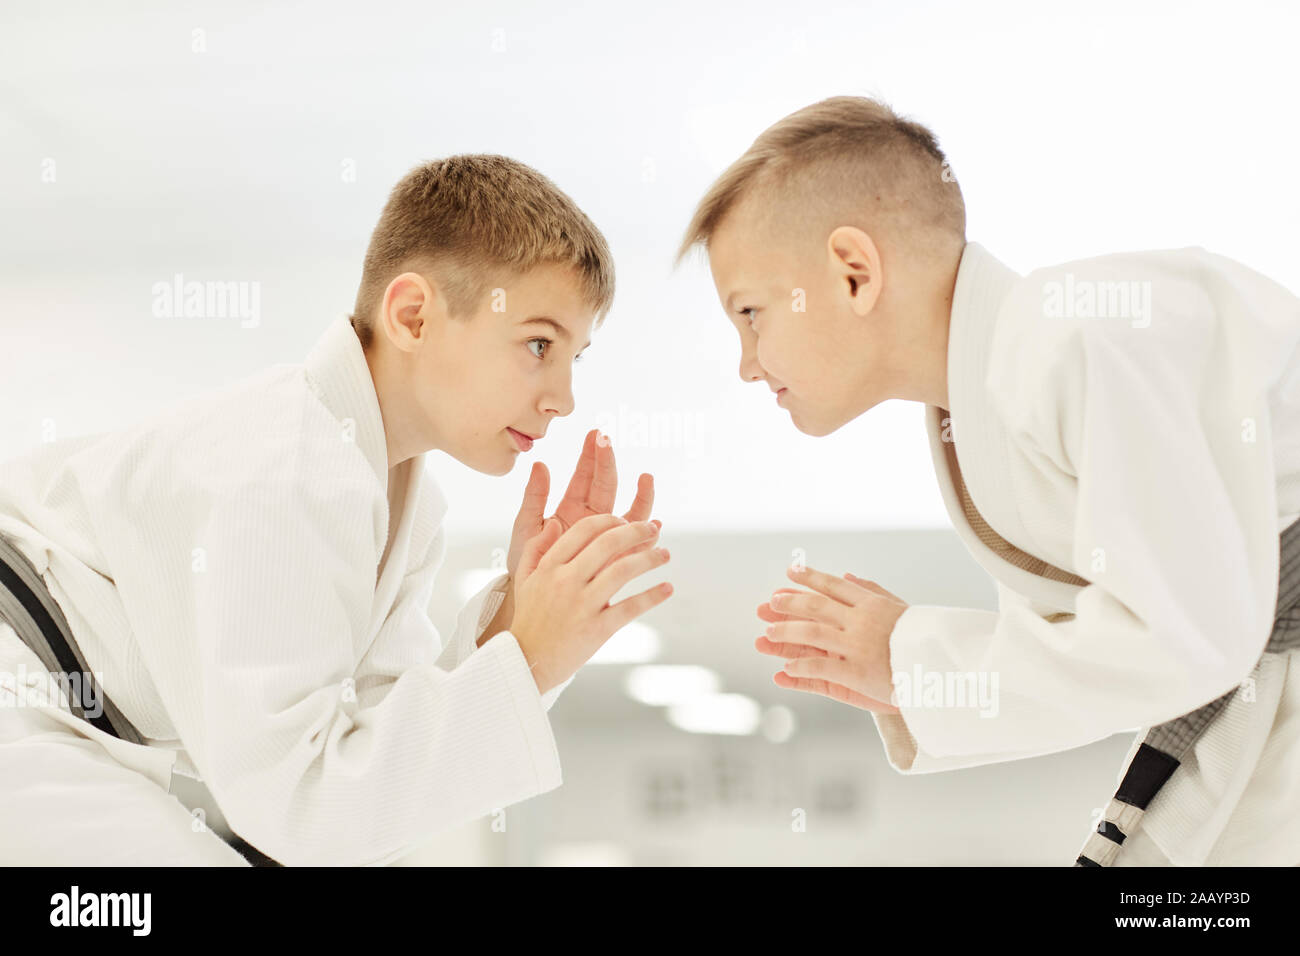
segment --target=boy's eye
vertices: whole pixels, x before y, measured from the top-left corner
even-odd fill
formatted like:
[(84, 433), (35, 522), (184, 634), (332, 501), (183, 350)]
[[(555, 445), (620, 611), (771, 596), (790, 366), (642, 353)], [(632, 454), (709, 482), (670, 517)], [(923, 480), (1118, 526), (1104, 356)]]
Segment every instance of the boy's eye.
[(743, 316), (746, 316), (752, 323), (753, 317), (753, 313), (757, 311), (755, 307), (748, 307), (737, 311)]
[[(542, 343), (549, 347), (554, 341), (548, 338), (541, 337), (528, 340), (527, 345), (531, 347), (535, 343)], [(582, 360), (585, 350), (574, 357), (574, 362), (578, 362)], [(533, 354), (540, 359), (545, 358), (546, 349), (541, 355), (534, 351)]]

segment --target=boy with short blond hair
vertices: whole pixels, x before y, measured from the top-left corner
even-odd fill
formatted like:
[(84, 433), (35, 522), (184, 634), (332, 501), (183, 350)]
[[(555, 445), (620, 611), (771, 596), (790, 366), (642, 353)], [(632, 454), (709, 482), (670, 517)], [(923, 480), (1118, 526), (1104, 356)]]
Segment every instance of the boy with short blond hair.
[[(502, 573), (465, 605), (450, 641), (443, 641), (427, 616), (436, 575), (444, 557), (446, 499), (424, 467), (424, 453), (437, 448), (484, 474), (504, 475), (556, 418), (573, 412), (572, 364), (611, 305), (614, 268), (603, 236), (571, 200), (537, 171), (506, 157), (470, 155), (424, 163), (396, 185), (372, 237), (354, 315), (334, 321), (301, 365), (279, 366), (122, 432), (63, 441), (0, 467), (0, 672), (8, 707), (0, 708), (0, 853), (5, 863), (242, 865), (244, 861), (170, 795), (173, 771), (202, 780), (250, 860), (288, 864), (377, 864), (397, 859), (430, 835), (560, 785), (560, 766), (547, 712), (572, 675), (614, 631), (669, 596), (664, 584), (610, 605), (620, 587), (667, 560), (649, 516), (654, 488), (647, 474), (626, 517), (611, 515), (617, 485), (612, 448), (592, 431), (559, 510), (544, 520), (549, 476), (534, 465)], [(94, 675), (85, 696), (34, 695), (17, 674)]]
[[(798, 566), (788, 573), (804, 590), (780, 588), (758, 613), (770, 626), (756, 649), (789, 660), (775, 682), (871, 710), (891, 765), (903, 773), (933, 772), (1047, 754), (1140, 727), (1114, 797), (1075, 865), (1300, 864), (1300, 679), (1294, 672), (1300, 616), (1300, 301), (1276, 282), (1199, 247), (1098, 257), (1018, 275), (966, 236), (961, 190), (931, 131), (872, 99), (834, 96), (774, 123), (708, 190), (686, 232), (678, 257), (704, 245), (720, 300), (741, 339), (741, 379), (768, 384), (800, 432), (825, 436), (890, 397), (923, 402), (939, 488), (959, 537), (998, 585), (998, 611), (908, 605), (873, 581)], [(998, 697), (993, 712), (955, 693), (991, 681)]]
[(425, 164), (414, 169), (394, 187), (375, 228), (364, 259), (362, 276), (351, 321), (364, 350), (372, 346), (374, 321), (391, 277), (410, 270), (440, 276), (440, 291), (452, 316), (468, 316), (488, 301), (494, 278), (521, 273), (543, 263), (566, 263), (575, 271), (581, 296), (602, 324), (613, 302), (614, 264), (604, 237), (585, 214), (545, 176), (524, 164), (499, 155), (471, 155)]

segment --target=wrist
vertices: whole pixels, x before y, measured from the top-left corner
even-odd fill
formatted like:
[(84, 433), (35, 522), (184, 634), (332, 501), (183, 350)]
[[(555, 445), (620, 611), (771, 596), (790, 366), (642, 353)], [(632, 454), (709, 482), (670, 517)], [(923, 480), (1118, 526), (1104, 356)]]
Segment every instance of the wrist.
[(476, 645), (481, 647), (487, 640), (504, 630), (508, 630), (513, 620), (513, 595), (512, 578), (508, 576), (503, 584), (504, 590), (504, 596), (494, 616), (476, 642)]
[(514, 597), (513, 576), (509, 574), (501, 586), (504, 595), (495, 617), (501, 624), (501, 629), (508, 629), (513, 619), (514, 605)]

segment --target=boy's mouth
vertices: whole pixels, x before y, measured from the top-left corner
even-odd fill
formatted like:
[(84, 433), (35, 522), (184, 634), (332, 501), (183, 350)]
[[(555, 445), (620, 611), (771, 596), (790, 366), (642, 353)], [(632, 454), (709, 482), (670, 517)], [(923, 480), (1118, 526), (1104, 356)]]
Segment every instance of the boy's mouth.
[(787, 388), (783, 387), (776, 394), (776, 398), (777, 404), (780, 404), (783, 397), (787, 390)]
[(526, 435), (508, 427), (507, 429), (511, 436), (515, 441), (520, 450), (525, 452), (530, 450), (533, 445), (533, 440)]

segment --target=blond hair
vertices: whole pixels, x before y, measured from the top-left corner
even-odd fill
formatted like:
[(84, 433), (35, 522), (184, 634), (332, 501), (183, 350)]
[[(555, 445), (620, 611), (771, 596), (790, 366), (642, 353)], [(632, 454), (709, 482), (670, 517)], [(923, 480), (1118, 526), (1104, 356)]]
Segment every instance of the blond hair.
[(886, 103), (865, 97), (837, 96), (817, 102), (785, 117), (760, 134), (747, 151), (719, 176), (699, 203), (675, 258), (678, 264), (696, 244), (706, 248), (723, 219), (740, 203), (753, 204), (767, 226), (828, 230), (838, 225), (859, 225), (870, 233), (884, 229), (914, 249), (965, 243), (965, 209), (961, 191), (932, 132), (923, 125), (898, 116)]
[(472, 314), (491, 287), (494, 276), (501, 273), (521, 273), (543, 263), (569, 264), (575, 268), (583, 296), (602, 322), (612, 303), (615, 267), (605, 238), (578, 206), (549, 179), (525, 164), (504, 156), (487, 154), (462, 154), (425, 163), (413, 169), (394, 186), (370, 239), (354, 311), (349, 319), (364, 349), (373, 341), (372, 323), (390, 281), (407, 270), (435, 278), (453, 316)]

